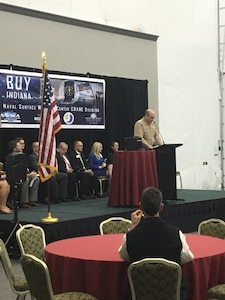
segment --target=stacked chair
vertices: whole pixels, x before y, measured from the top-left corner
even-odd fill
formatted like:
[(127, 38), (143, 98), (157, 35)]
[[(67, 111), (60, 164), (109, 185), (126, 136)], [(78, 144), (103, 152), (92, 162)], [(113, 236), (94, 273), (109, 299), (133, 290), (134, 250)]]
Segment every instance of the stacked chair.
[(130, 220), (120, 217), (111, 217), (101, 222), (100, 225), (99, 230), (100, 228), (100, 235), (107, 234), (126, 233), (128, 230), (130, 226), (131, 222)]

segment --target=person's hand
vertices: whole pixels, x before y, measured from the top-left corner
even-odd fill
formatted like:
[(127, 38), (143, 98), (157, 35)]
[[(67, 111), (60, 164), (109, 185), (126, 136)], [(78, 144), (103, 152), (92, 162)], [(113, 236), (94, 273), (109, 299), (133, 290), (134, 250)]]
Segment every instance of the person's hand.
[(100, 167), (100, 169), (102, 169), (106, 167), (107, 166), (105, 162), (104, 161)]
[(33, 171), (28, 174), (27, 173), (27, 177), (31, 178), (35, 178), (37, 175), (36, 171), (33, 170)]
[(87, 169), (83, 172), (86, 173), (87, 173), (93, 176), (94, 174), (94, 173), (91, 169)]
[(0, 178), (1, 180), (5, 180), (6, 178), (6, 172), (4, 171), (0, 171)]
[(133, 229), (134, 228), (139, 224), (143, 214), (142, 210), (138, 209), (140, 210), (137, 210), (131, 214), (131, 224), (130, 229)]

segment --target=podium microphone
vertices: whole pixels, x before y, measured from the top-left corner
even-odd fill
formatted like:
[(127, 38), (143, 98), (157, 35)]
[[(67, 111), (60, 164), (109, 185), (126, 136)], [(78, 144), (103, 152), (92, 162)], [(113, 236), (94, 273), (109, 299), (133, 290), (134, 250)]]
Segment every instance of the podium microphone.
[(159, 127), (157, 125), (155, 121), (154, 120), (154, 125), (155, 125), (160, 137), (161, 137), (161, 139), (163, 143), (164, 145), (165, 143), (165, 142), (160, 131), (159, 132)]

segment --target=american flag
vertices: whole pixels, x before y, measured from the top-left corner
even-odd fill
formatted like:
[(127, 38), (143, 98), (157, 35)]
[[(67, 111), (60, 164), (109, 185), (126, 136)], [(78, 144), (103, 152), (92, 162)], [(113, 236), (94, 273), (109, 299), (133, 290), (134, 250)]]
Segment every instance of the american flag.
[(51, 83), (47, 71), (46, 65), (44, 63), (43, 70), (42, 97), (42, 102), (41, 117), (39, 135), (39, 154), (38, 171), (40, 178), (42, 182), (46, 181), (59, 171), (58, 170), (56, 156), (56, 144), (55, 135), (61, 128), (61, 123), (60, 118), (54, 96), (52, 90)]

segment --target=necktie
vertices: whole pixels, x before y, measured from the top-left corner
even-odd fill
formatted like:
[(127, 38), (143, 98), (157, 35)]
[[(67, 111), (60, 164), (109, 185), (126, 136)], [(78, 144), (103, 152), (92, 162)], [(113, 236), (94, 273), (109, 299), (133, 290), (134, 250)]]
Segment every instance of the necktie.
[(81, 153), (78, 152), (79, 158), (81, 162), (83, 168), (85, 171), (86, 168), (83, 161), (81, 154)]
[(69, 170), (67, 169), (72, 169), (72, 167), (69, 161), (65, 155), (63, 155), (63, 158), (66, 165), (66, 169)]

